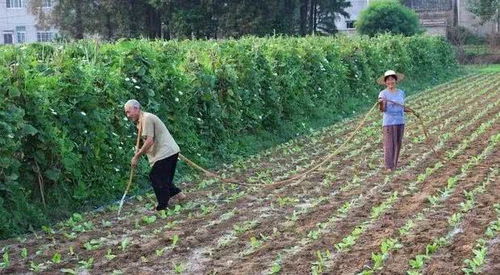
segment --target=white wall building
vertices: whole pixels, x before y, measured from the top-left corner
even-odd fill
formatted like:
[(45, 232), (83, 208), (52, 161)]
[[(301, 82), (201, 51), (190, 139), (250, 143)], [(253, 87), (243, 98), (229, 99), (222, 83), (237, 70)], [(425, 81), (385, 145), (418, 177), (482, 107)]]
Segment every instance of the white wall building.
[[(27, 6), (28, 0), (0, 0), (0, 44), (17, 44), (35, 42), (40, 42), (51, 41), (57, 33), (57, 30), (53, 28), (44, 29), (37, 26), (37, 21), (35, 16), (29, 12), (29, 10)], [(45, 12), (49, 12), (55, 1), (53, 0), (42, 0), (43, 10)]]
[(341, 32), (346, 32), (348, 33), (355, 32), (355, 29), (354, 24), (362, 10), (366, 8), (369, 2), (369, 0), (350, 0), (352, 6), (348, 8), (347, 7), (346, 12), (350, 14), (349, 18), (342, 17), (344, 16), (339, 16), (336, 21), (336, 25), (337, 29)]

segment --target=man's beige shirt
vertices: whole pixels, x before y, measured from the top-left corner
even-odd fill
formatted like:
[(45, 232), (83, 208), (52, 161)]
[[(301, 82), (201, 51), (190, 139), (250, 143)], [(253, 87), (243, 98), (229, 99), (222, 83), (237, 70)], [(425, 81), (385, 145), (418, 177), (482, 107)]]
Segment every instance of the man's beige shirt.
[(179, 147), (171, 135), (164, 123), (155, 115), (147, 112), (143, 112), (142, 118), (140, 123), (142, 123), (142, 134), (141, 136), (144, 141), (148, 137), (153, 137), (154, 143), (152, 147), (146, 152), (150, 165), (153, 166), (155, 162), (164, 159), (180, 152), (180, 148)]

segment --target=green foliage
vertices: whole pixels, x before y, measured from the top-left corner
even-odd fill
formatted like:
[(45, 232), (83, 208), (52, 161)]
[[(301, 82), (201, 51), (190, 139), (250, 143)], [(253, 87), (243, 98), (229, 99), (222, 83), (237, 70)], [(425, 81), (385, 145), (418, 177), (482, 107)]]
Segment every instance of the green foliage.
[(246, 35), (254, 35), (261, 36), (278, 34), (295, 35), (303, 35), (317, 33), (331, 34), (336, 32), (335, 20), (340, 15), (348, 17), (346, 10), (352, 4), (347, 0), (231, 0), (204, 1), (194, 0), (160, 0), (138, 1), (85, 1), (75, 0), (55, 1), (50, 20), (44, 20), (41, 0), (30, 0), (32, 8), (31, 12), (38, 16), (38, 24), (43, 24), (47, 21), (52, 21), (58, 25), (63, 36), (72, 38), (81, 39), (87, 34), (96, 34), (108, 40), (120, 38), (138, 38), (138, 37), (179, 39), (190, 38), (204, 38), (239, 37)]
[[(450, 46), (440, 38), (391, 36), (385, 35), (375, 38), (357, 37), (259, 38), (249, 37), (241, 40), (211, 41), (150, 41), (142, 40), (122, 41), (112, 44), (99, 44), (89, 41), (70, 44), (31, 44), (18, 47), (2, 47), (0, 51), (0, 159), (0, 239), (70, 216), (74, 213), (119, 198), (126, 184), (135, 136), (134, 126), (124, 119), (122, 104), (128, 99), (137, 98), (146, 110), (155, 113), (165, 122), (186, 156), (204, 166), (216, 165), (256, 151), (277, 141), (287, 139), (308, 131), (313, 122), (322, 125), (329, 124), (371, 104), (380, 89), (373, 80), (389, 67), (405, 73), (409, 79), (427, 83), (454, 71), (456, 66)], [(64, 223), (75, 232), (90, 230), (94, 225), (76, 214)], [(145, 177), (140, 175), (135, 186), (140, 190), (149, 185)], [(40, 184), (43, 188), (48, 211), (41, 204)], [(137, 174), (144, 175), (148, 165), (142, 161)], [(178, 205), (165, 213), (169, 217), (182, 209)], [(189, 170), (181, 165), (178, 175), (186, 174)], [(209, 213), (211, 209), (208, 205), (202, 212)]]
[(500, 5), (500, 0), (470, 0), (466, 2), (468, 10), (469, 10), (481, 19), (481, 25), (490, 20), (497, 22), (495, 23), (500, 23), (499, 9)]
[(373, 36), (380, 33), (388, 32), (394, 34), (401, 34), (407, 36), (415, 35), (421, 31), (418, 15), (412, 10), (406, 7), (396, 0), (374, 0), (376, 1), (371, 1), (368, 7), (362, 11), (356, 23), (357, 30), (362, 34)]

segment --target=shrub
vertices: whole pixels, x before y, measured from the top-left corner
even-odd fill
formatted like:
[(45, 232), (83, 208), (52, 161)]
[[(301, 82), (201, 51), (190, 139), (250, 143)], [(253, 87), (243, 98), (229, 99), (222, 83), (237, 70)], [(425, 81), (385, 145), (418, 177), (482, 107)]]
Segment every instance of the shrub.
[(362, 11), (356, 23), (356, 27), (359, 33), (371, 36), (373, 36), (379, 33), (384, 33), (401, 34), (406, 36), (410, 36), (422, 32), (418, 16), (414, 11), (406, 7), (397, 1), (395, 0), (377, 0), (371, 2), (367, 8)]

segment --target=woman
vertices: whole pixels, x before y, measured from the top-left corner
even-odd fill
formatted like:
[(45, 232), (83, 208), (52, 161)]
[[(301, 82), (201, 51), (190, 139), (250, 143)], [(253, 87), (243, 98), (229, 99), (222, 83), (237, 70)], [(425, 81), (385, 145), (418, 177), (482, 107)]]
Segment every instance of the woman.
[(405, 92), (397, 88), (396, 85), (404, 79), (404, 75), (396, 72), (392, 70), (387, 70), (376, 82), (387, 87), (379, 93), (379, 108), (382, 113), (383, 111), (383, 138), (385, 169), (389, 172), (396, 169), (403, 138), (405, 121), (404, 118), (404, 112), (413, 112), (410, 108), (404, 106)]

